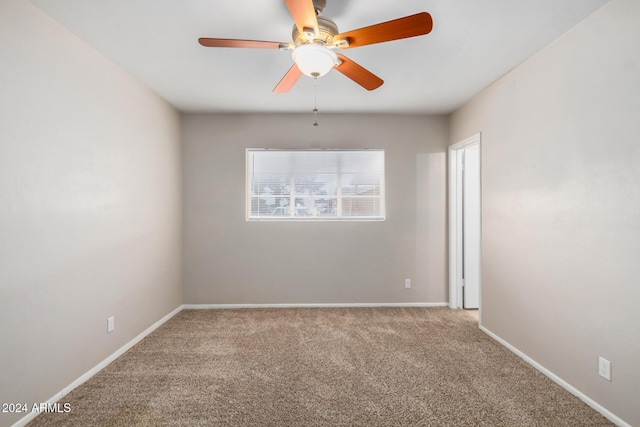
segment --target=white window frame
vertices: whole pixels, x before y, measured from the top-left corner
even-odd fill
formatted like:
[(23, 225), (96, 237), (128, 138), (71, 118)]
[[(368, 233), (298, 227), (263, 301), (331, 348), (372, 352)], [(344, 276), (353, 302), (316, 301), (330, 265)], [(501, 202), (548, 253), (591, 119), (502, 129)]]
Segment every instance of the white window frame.
[[(246, 220), (249, 221), (364, 221), (384, 221), (386, 217), (385, 212), (386, 197), (385, 192), (385, 185), (386, 161), (384, 149), (281, 149), (259, 148), (247, 148), (245, 157), (246, 187), (245, 201), (246, 205)], [(380, 216), (342, 216), (343, 198), (357, 199), (371, 197), (371, 196), (348, 195), (343, 197), (342, 190), (340, 169), (338, 167), (336, 195), (321, 196), (324, 198), (335, 198), (337, 205), (337, 216), (295, 216), (295, 209), (290, 209), (288, 216), (252, 216), (252, 194), (252, 172), (250, 162), (250, 153), (260, 151), (310, 152), (325, 152), (329, 151), (344, 152), (369, 152), (373, 151), (382, 152), (384, 160), (382, 173), (380, 183), (380, 188), (378, 197), (380, 204)], [(290, 191), (289, 197), (290, 199), (289, 206), (295, 206), (295, 199), (311, 197), (315, 200), (315, 196), (296, 195), (294, 191)], [(294, 176), (291, 176), (291, 188), (294, 188)]]

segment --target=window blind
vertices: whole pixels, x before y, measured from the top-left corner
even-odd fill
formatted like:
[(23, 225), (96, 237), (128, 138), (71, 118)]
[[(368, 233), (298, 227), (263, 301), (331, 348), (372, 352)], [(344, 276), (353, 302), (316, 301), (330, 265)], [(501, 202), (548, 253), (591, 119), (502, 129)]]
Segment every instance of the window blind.
[(288, 150), (248, 149), (247, 154), (247, 219), (319, 220), (344, 219), (384, 220), (384, 150)]

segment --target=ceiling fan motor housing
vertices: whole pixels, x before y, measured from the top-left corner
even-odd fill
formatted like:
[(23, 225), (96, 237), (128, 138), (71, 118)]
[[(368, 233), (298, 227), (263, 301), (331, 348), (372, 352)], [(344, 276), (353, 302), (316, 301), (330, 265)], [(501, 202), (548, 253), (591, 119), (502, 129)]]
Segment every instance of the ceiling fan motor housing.
[(337, 34), (339, 34), (337, 24), (332, 20), (323, 16), (319, 16), (317, 17), (319, 33), (311, 38), (310, 35), (299, 31), (296, 25), (293, 26), (292, 34), (292, 38), (296, 46), (312, 43), (320, 43), (324, 45), (331, 45), (333, 42), (333, 37)]

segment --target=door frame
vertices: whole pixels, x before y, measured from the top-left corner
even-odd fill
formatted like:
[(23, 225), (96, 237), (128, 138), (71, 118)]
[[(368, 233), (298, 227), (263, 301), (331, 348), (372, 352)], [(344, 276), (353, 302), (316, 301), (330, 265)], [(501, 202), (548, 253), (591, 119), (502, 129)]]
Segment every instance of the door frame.
[[(462, 261), (463, 257), (463, 211), (462, 207), (463, 193), (462, 177), (463, 171), (463, 155), (464, 149), (476, 145), (480, 146), (480, 163), (482, 154), (481, 132), (450, 146), (448, 152), (449, 171), (448, 176), (449, 220), (449, 307), (453, 309), (463, 308), (463, 265)], [(481, 316), (481, 276), (478, 280), (479, 292), (479, 313)], [(481, 248), (478, 248), (480, 257)]]

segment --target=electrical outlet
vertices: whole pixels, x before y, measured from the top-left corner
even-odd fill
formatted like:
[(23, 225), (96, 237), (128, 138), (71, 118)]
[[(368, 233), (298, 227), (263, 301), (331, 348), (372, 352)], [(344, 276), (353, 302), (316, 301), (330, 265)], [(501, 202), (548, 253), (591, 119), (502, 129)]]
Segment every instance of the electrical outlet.
[(604, 357), (599, 357), (599, 361), (598, 366), (599, 375), (609, 381), (611, 381), (611, 363), (609, 360), (602, 358)]
[(411, 279), (405, 279), (405, 288), (407, 289), (411, 288)]
[(113, 331), (115, 327), (115, 321), (114, 316), (110, 316), (107, 320), (107, 332), (109, 333), (113, 332)]

